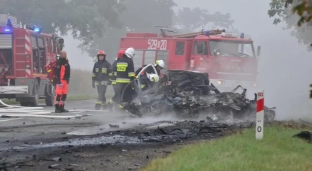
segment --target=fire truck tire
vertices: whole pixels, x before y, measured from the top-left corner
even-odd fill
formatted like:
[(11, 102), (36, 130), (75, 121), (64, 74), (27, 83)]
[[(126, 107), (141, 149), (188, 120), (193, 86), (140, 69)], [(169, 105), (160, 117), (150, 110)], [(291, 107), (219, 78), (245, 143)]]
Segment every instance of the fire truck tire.
[(28, 102), (22, 102), (21, 100), (20, 105), (23, 106), (30, 106), (30, 103)]
[(33, 96), (31, 103), (30, 101), (30, 106), (31, 106), (35, 107), (38, 106), (39, 102), (39, 84), (37, 81), (34, 86), (34, 94), (33, 92), (34, 98)]
[(52, 106), (54, 105), (54, 101), (55, 89), (53, 85), (51, 84), (49, 85), (48, 86), (47, 91), (49, 91), (45, 94), (47, 94), (45, 100), (46, 105), (48, 106)]

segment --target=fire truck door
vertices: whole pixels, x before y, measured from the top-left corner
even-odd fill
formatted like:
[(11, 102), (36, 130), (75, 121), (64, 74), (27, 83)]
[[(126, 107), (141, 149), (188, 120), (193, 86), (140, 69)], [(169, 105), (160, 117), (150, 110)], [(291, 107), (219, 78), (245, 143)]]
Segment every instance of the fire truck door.
[(169, 56), (168, 63), (168, 68), (171, 69), (175, 69), (179, 70), (179, 69), (183, 70), (187, 68), (188, 65), (187, 60), (187, 55), (185, 45), (186, 47), (186, 41), (177, 41), (175, 47), (173, 54), (174, 52), (174, 54)]
[(206, 71), (208, 67), (209, 64), (207, 60), (208, 54), (208, 45), (207, 41), (203, 40), (196, 40), (198, 41), (194, 41), (192, 55), (191, 59), (194, 60), (191, 65), (191, 68), (196, 70), (199, 71)]

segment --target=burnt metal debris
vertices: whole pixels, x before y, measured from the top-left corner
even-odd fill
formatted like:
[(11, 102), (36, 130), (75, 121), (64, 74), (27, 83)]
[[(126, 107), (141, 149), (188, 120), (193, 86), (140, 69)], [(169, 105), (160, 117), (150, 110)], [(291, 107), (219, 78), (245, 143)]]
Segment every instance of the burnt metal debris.
[(305, 140), (309, 143), (312, 143), (312, 133), (308, 131), (302, 131), (299, 133), (294, 135), (293, 137), (295, 137), (300, 138)]
[[(191, 71), (177, 70), (168, 70), (160, 80), (159, 82), (149, 89), (143, 92), (137, 87), (140, 87), (136, 81), (129, 83), (133, 86), (128, 86), (128, 88), (134, 87), (134, 95), (131, 101), (124, 103), (125, 109), (134, 114), (139, 116), (148, 115), (156, 115), (174, 112), (179, 116), (196, 117), (199, 113), (204, 113), (208, 115), (211, 120), (220, 120), (230, 116), (239, 119), (255, 119), (256, 104), (257, 96), (252, 100), (246, 98), (247, 89), (245, 89), (239, 85), (230, 92), (220, 92), (213, 84), (209, 84), (209, 78), (208, 73), (203, 73)], [(275, 108), (269, 108), (265, 106), (265, 121), (271, 121), (275, 119)], [(242, 93), (236, 93), (239, 88), (243, 89)]]
[(224, 136), (227, 132), (229, 133), (233, 133), (233, 131), (237, 131), (244, 128), (250, 128), (254, 126), (254, 122), (243, 122), (239, 123), (227, 124), (219, 122), (207, 122), (187, 121), (177, 122), (170, 126), (160, 127), (155, 128), (157, 129), (143, 129), (140, 136), (138, 138), (145, 142), (160, 142), (164, 143), (165, 142), (169, 143), (180, 142), (189, 139), (195, 140), (196, 139), (211, 139), (220, 137)]

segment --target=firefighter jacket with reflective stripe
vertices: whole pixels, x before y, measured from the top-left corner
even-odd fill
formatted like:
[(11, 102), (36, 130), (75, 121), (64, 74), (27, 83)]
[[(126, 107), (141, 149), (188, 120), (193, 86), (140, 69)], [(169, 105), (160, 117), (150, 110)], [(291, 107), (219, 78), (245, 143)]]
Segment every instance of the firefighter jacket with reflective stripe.
[(112, 83), (112, 85), (116, 84), (116, 80), (117, 72), (115, 72), (116, 68), (116, 63), (117, 65), (118, 58), (113, 62), (112, 67), (112, 71), (110, 75), (110, 79)]
[(118, 60), (116, 64), (114, 72), (116, 72), (116, 83), (128, 83), (132, 81), (135, 77), (134, 68), (134, 64), (132, 59), (127, 57), (126, 55), (123, 55), (123, 57), (119, 59)]
[(95, 82), (109, 81), (109, 75), (111, 74), (112, 70), (111, 64), (105, 59), (101, 60), (100, 62), (100, 60), (94, 64), (93, 70), (92, 73), (92, 81)]
[(68, 83), (70, 79), (70, 66), (67, 58), (59, 58), (56, 63), (55, 74), (55, 81), (53, 81), (57, 84), (61, 84), (61, 80), (66, 80)]

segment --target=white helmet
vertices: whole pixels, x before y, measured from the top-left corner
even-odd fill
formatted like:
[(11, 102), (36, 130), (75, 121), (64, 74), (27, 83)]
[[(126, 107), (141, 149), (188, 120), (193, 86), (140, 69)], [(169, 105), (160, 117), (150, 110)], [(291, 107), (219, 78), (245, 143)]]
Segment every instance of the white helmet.
[(130, 47), (131, 48), (126, 49), (125, 53), (128, 58), (133, 58), (135, 54), (135, 52), (134, 48)]
[(151, 82), (158, 82), (159, 80), (159, 76), (156, 74), (152, 74), (146, 73), (148, 78)]
[(157, 65), (163, 68), (165, 67), (165, 64), (163, 60), (156, 60), (155, 64), (157, 67)]

